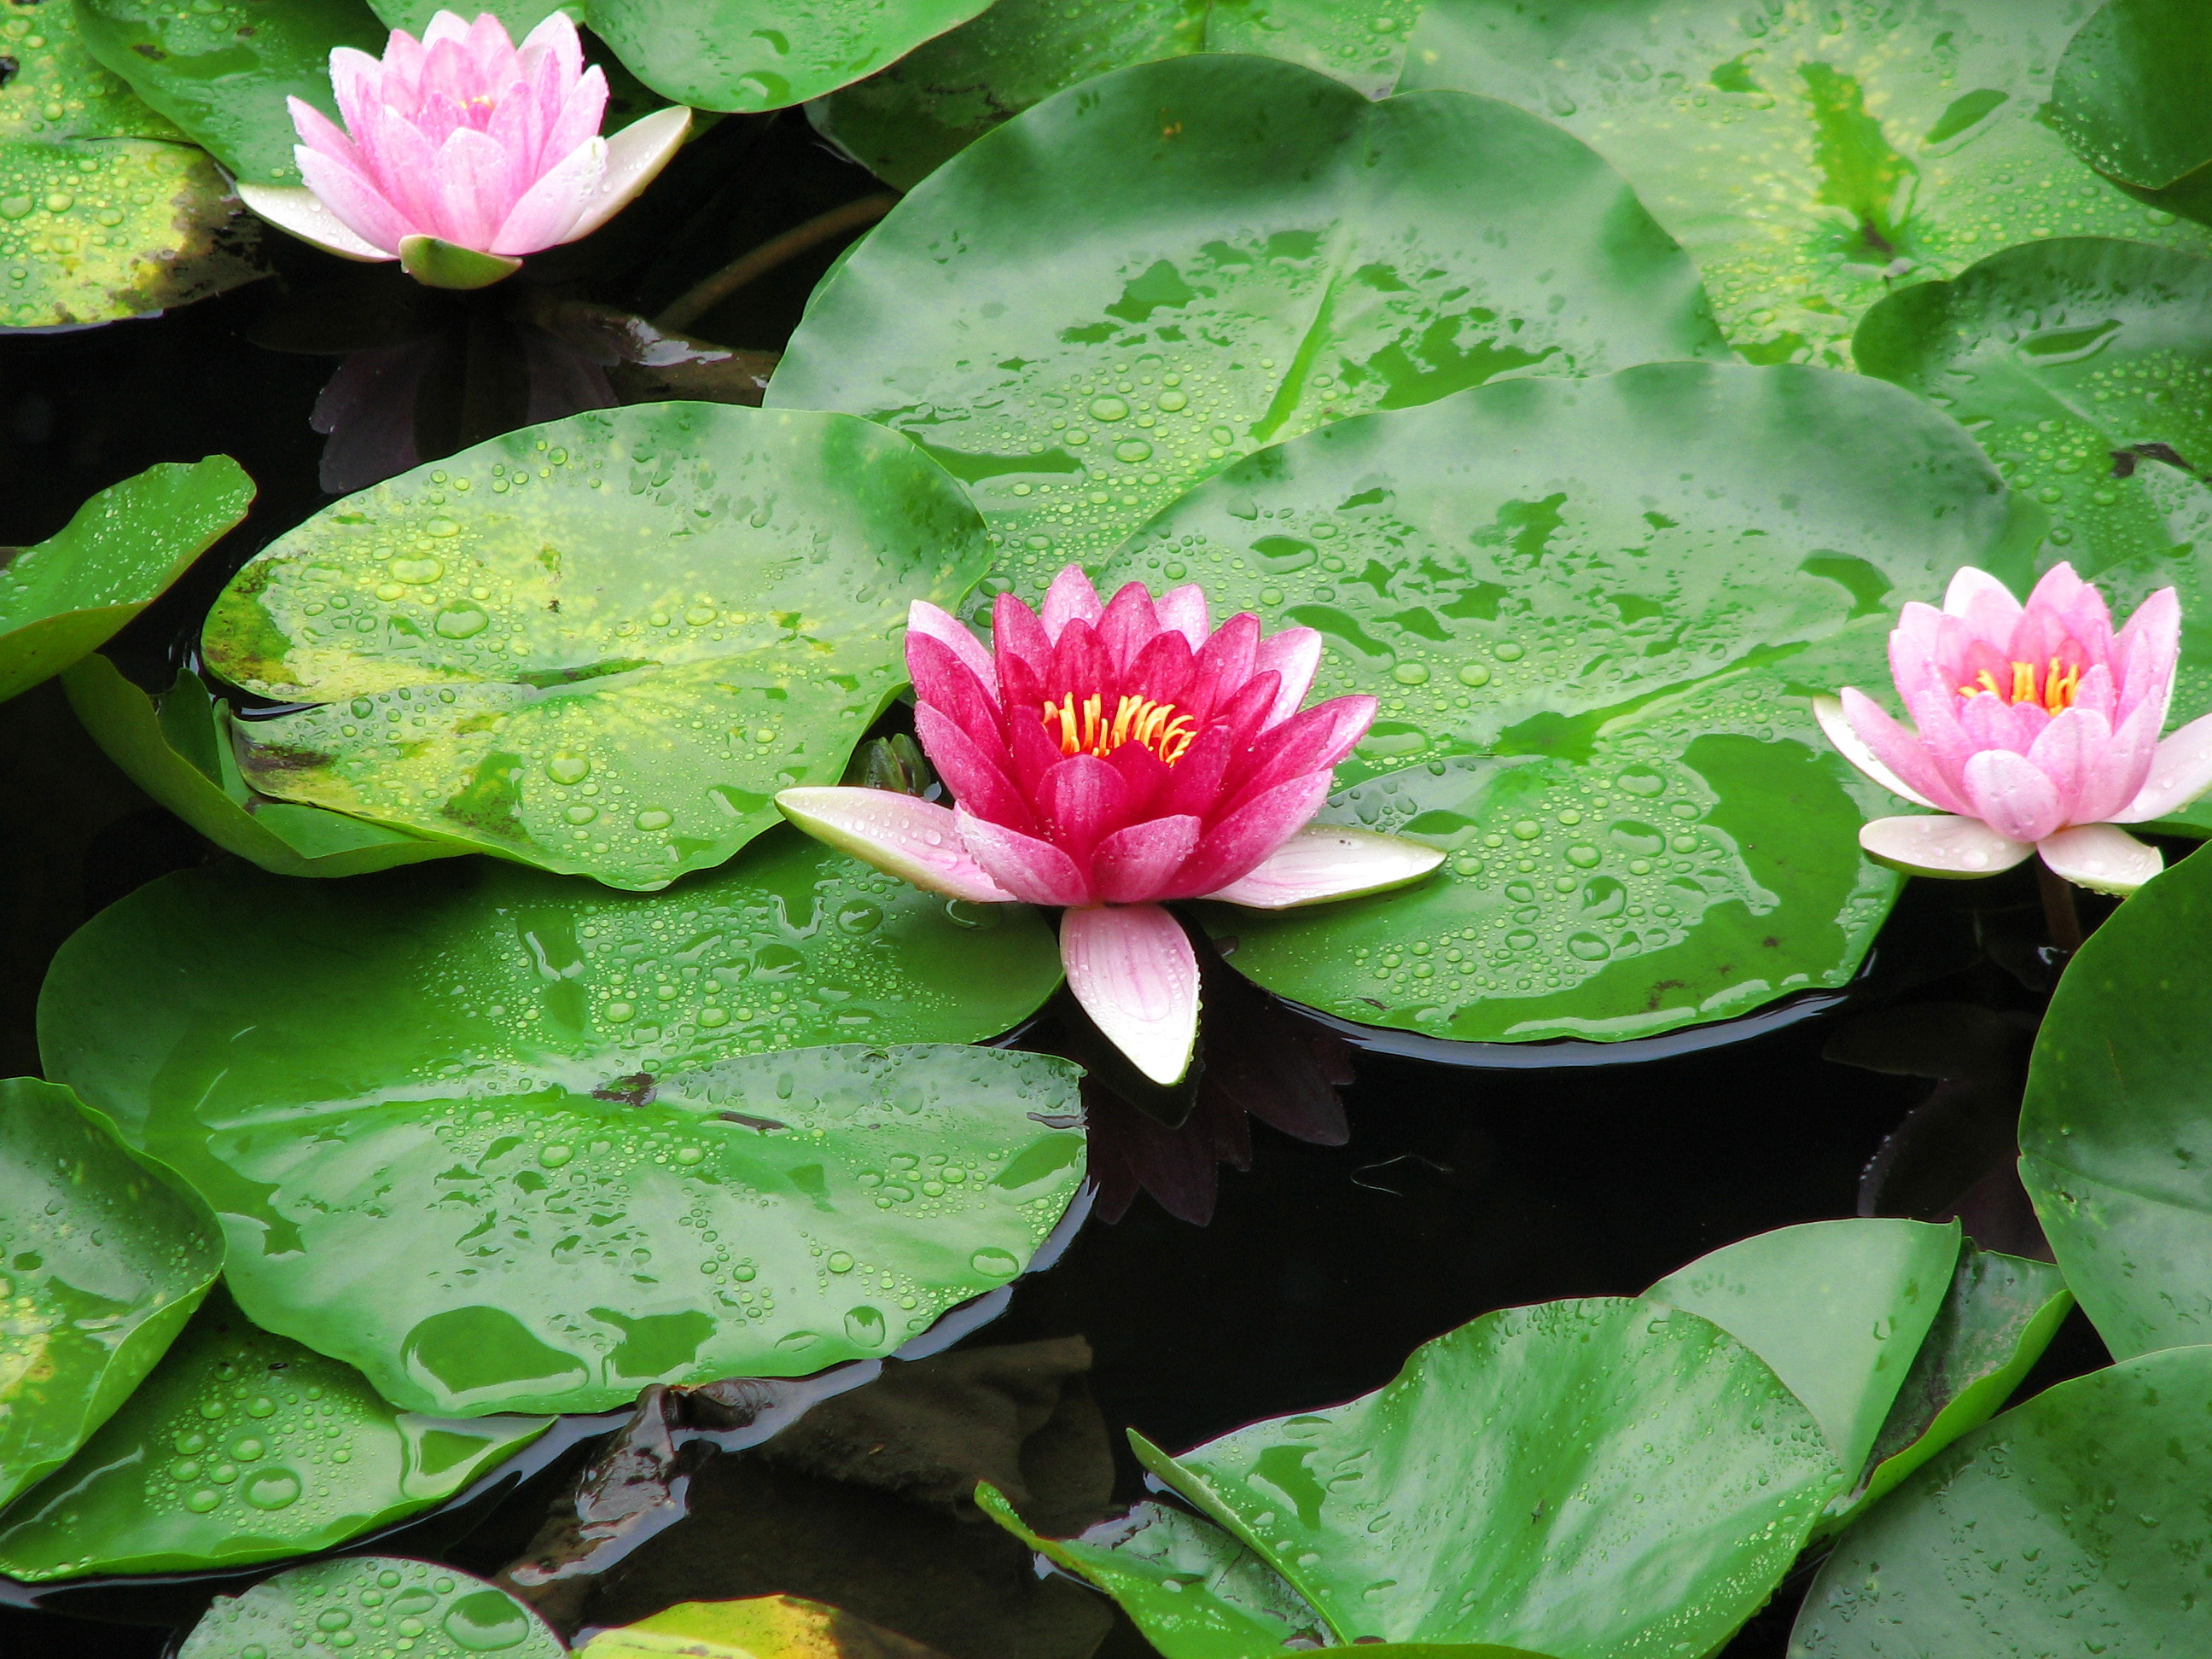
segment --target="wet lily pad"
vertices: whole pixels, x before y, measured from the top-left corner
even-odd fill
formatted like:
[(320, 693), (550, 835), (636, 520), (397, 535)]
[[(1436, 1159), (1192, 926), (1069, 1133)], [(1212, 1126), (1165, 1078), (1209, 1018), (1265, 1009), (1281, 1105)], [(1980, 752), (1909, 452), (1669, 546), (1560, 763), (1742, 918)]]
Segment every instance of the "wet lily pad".
[(910, 599), (957, 604), (985, 568), (982, 524), (955, 480), (907, 441), (851, 416), (668, 403), (580, 415), (501, 436), (337, 502), (255, 556), (217, 599), (204, 634), (210, 670), (262, 695), (321, 706), (240, 727), (244, 780), (255, 789), (619, 887), (656, 890), (684, 872), (720, 864), (779, 818), (771, 798), (785, 787), (837, 781), (851, 749), (906, 679), (900, 637)]
[(210, 1197), (236, 1244), (230, 1284), (254, 1322), (356, 1365), (395, 1404), (441, 1413), (606, 1408), (651, 1382), (798, 1374), (891, 1351), (951, 1304), (1010, 1280), (1059, 1218), (1083, 1174), (1073, 1068), (1059, 1060), (963, 1047), (1033, 1012), (1060, 978), (1050, 932), (1021, 907), (954, 907), (783, 830), (721, 872), (653, 898), (629, 897), (509, 866), (469, 862), (334, 884), (290, 882), (236, 866), (165, 877), (109, 909), (63, 948), (42, 998), (41, 1049), (52, 1074), (71, 1080)]
[(2212, 34), (2202, 9), (2191, 0), (2108, 0), (2069, 40), (2054, 78), (2050, 120), (2090, 166), (2118, 180), (2156, 191), (2180, 185), (2166, 205), (2188, 201), (2202, 215), (2207, 167), (2212, 167), (2212, 113), (2203, 92), (2212, 75)]
[(1808, 361), (1848, 367), (1851, 325), (1896, 280), (1948, 275), (2008, 244), (2078, 235), (2126, 236), (2203, 249), (2208, 233), (2132, 198), (2081, 163), (2041, 116), (2061, 52), (2082, 15), (2079, 0), (1911, 0), (1892, 7), (1717, 5), (1704, 0), (1629, 0), (1601, 6), (1557, 0), (1431, 0), (1409, 47), (1401, 87), (1455, 87), (1516, 101), (1582, 137), (1626, 173), (1644, 202), (1698, 263), (1730, 337), (1755, 362)]
[(1596, 1297), (1490, 1314), (1419, 1349), (1393, 1383), (1345, 1405), (1256, 1424), (1171, 1458), (1132, 1433), (1139, 1456), (1151, 1471), (1251, 1548), (1322, 1613), (1333, 1644), (1495, 1643), (1585, 1659), (1698, 1659), (1712, 1651), (1765, 1600), (1845, 1480), (1814, 1419), (1761, 1361), (1706, 1319), (1647, 1301)]
[(1371, 103), (1342, 83), (1293, 64), (1207, 54), (1126, 69), (1054, 96), (973, 144), (909, 195), (820, 287), (770, 386), (770, 404), (862, 413), (917, 438), (968, 483), (992, 525), (997, 584), (1033, 598), (1067, 561), (1097, 561), (1159, 509), (1250, 450), (1367, 410), (1421, 404), (1503, 375), (1592, 374), (1644, 361), (1726, 356), (1690, 264), (1594, 152), (1543, 122), (1500, 103), (1444, 92)]
[(908, 189), (976, 137), (1055, 92), (1131, 64), (1206, 52), (1261, 55), (1295, 62), (1340, 79), (1370, 98), (1389, 93), (1400, 76), (1409, 33), (1422, 8), (1419, 0), (1382, 0), (1360, 7), (1330, 0), (1131, 0), (1099, 7), (1069, 6), (1061, 0), (1000, 0), (981, 15), (919, 47), (888, 69), (832, 94), (809, 110), (818, 129), (896, 187)]
[(84, 1111), (69, 1089), (20, 1077), (0, 1083), (0, 1506), (58, 1467), (122, 1405), (167, 1348), (216, 1279), (222, 1257), (221, 1236), (207, 1206), (171, 1172), (119, 1143), (108, 1123)]
[(2057, 1654), (2186, 1654), (2202, 1644), (2203, 1560), (2212, 1541), (2203, 1496), (2212, 1475), (2212, 1444), (2204, 1433), (2207, 1396), (2212, 1396), (2212, 1346), (2160, 1352), (2056, 1385), (1966, 1437), (1917, 1474), (1841, 1540), (1813, 1585), (1789, 1650), (1803, 1659), (1869, 1659), (1905, 1653), (2016, 1659)]
[(936, 1650), (839, 1609), (799, 1597), (778, 1595), (725, 1601), (679, 1603), (634, 1625), (600, 1632), (578, 1651), (586, 1659), (657, 1659), (660, 1656), (682, 1656), (685, 1659), (942, 1659)]
[(1859, 824), (1896, 805), (1832, 753), (1813, 724), (1808, 693), (1888, 684), (1884, 643), (1898, 603), (1939, 597), (1950, 572), (1969, 562), (2021, 580), (2037, 526), (1964, 430), (1893, 386), (1820, 369), (1659, 363), (1590, 380), (1528, 379), (1328, 428), (1248, 459), (1176, 503), (1102, 567), (1105, 582), (1202, 583), (1216, 609), (1320, 629), (1327, 647), (1314, 694), (1373, 693), (1382, 708), (1324, 816), (1425, 840), (1452, 854), (1435, 878), (1404, 891), (1291, 912), (1210, 911), (1238, 970), (1284, 996), (1348, 1019), (1462, 1039), (1629, 1038), (1742, 1012), (1801, 988), (1841, 984), (1855, 972), (1898, 887), (1857, 850)]
[(867, 6), (824, 5), (807, 0), (601, 0), (588, 9), (590, 24), (646, 86), (682, 104), (717, 111), (764, 111), (805, 102), (889, 64), (926, 40), (977, 15), (989, 0), (874, 0)]
[(2161, 1348), (2212, 1342), (2212, 980), (2194, 969), (2212, 922), (2212, 860), (2195, 854), (2154, 879), (2099, 928), (2063, 975), (2038, 1037), (2021, 1122), (2021, 1172), (2065, 1279), (2112, 1352), (2121, 1359)]
[(0, 699), (9, 698), (50, 677), (101, 645), (158, 597), (200, 554), (242, 519), (254, 493), (252, 483), (230, 457), (217, 455), (191, 465), (163, 463), (93, 495), (54, 538), (15, 553), (0, 569)]
[(206, 1302), (151, 1375), (70, 1462), (29, 1492), (0, 1520), (0, 1572), (32, 1583), (99, 1573), (190, 1571), (234, 1566), (330, 1548), (447, 1499), (541, 1434), (551, 1421), (543, 1417), (433, 1418), (386, 1406), (358, 1371), (290, 1340), (255, 1328), (220, 1290)]
[(1961, 1241), (1960, 1227), (1888, 1218), (1854, 1218), (1791, 1226), (1747, 1238), (1700, 1258), (1652, 1286), (1646, 1298), (1699, 1314), (1726, 1330), (1767, 1364), (1819, 1421), (1841, 1467), (1854, 1474), (1863, 1468), (1952, 1283)]
[(235, 176), (252, 182), (296, 184), (301, 178), (292, 154), (297, 139), (285, 100), (295, 95), (337, 118), (328, 71), (329, 53), (337, 46), (352, 46), (380, 56), (386, 37), (374, 14), (359, 0), (76, 0), (76, 15), (83, 44), (98, 62), (221, 161)]
[[(563, 8), (564, 0), (476, 0), (468, 15), (488, 12), (499, 17), (518, 42), (544, 17)], [(372, 9), (388, 28), (406, 29), (419, 38), (438, 10), (453, 9), (445, 0), (372, 0)], [(567, 8), (579, 16), (584, 9), (571, 0)]]
[(218, 845), (280, 875), (337, 878), (463, 854), (466, 848), (315, 807), (276, 800), (248, 787), (237, 762), (229, 706), (210, 694), (204, 682), (188, 669), (180, 670), (171, 689), (155, 698), (132, 683), (105, 656), (96, 653), (74, 664), (62, 677), (72, 708), (102, 750), (148, 794)]
[(219, 1596), (179, 1649), (178, 1659), (258, 1659), (258, 1655), (343, 1652), (348, 1659), (472, 1659), (489, 1652), (505, 1659), (562, 1659), (566, 1647), (533, 1611), (497, 1587), (440, 1563), (368, 1555), (315, 1562), (280, 1573), (234, 1598)]

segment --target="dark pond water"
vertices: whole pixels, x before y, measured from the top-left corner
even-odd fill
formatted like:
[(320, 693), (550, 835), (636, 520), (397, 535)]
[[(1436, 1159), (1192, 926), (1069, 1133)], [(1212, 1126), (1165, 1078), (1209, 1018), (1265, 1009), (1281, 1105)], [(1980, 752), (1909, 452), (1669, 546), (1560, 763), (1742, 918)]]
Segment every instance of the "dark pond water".
[[(1176, 1136), (1113, 1102), (1093, 1104), (1113, 1141), (1093, 1158), (1120, 1180), (1064, 1254), (947, 1351), (835, 1398), (754, 1446), (725, 1450), (701, 1439), (660, 1458), (650, 1437), (634, 1447), (630, 1469), (678, 1478), (593, 1487), (605, 1514), (653, 1498), (654, 1518), (581, 1572), (531, 1591), (568, 1629), (623, 1622), (678, 1601), (788, 1591), (839, 1604), (965, 1659), (1077, 1659), (1151, 1651), (1098, 1596), (1031, 1572), (1026, 1552), (963, 1504), (977, 1474), (1019, 1486), (1072, 1529), (1143, 1492), (1122, 1430), (1180, 1449), (1255, 1419), (1338, 1401), (1388, 1381), (1415, 1346), (1490, 1310), (1558, 1297), (1636, 1292), (1686, 1260), (1735, 1238), (1792, 1223), (1868, 1212), (1964, 1218), (1992, 1248), (2036, 1252), (2040, 1242), (2008, 1169), (2021, 1073), (2050, 968), (2033, 878), (1911, 891), (1858, 987), (1724, 1030), (1632, 1049), (1522, 1051), (1509, 1068), (1352, 1047), (1259, 997), (1209, 1006), (1216, 1090)], [(170, 317), (86, 333), (0, 342), (0, 543), (43, 538), (92, 491), (155, 462), (228, 450), (261, 488), (251, 519), (118, 647), (150, 678), (232, 568), (328, 499), (317, 481), (325, 442), (308, 419), (339, 358), (256, 343), (347, 346), (354, 301), (314, 297), (328, 270), (301, 258), (290, 276)], [(37, 1071), (31, 1016), (46, 959), (71, 928), (143, 881), (210, 855), (196, 835), (141, 796), (92, 746), (51, 685), (12, 703), (0, 728), (0, 832), (8, 837), (0, 1032), (12, 1072)], [(590, 294), (649, 312), (736, 253), (875, 187), (787, 119), (724, 125), (717, 167), (671, 178), (674, 209), (656, 235), (601, 258)], [(379, 1542), (488, 1575), (556, 1553), (576, 1474), (602, 1452), (618, 1417), (581, 1423), (494, 1490)], [(0, 1652), (131, 1659), (169, 1650), (209, 1596), (236, 1579), (57, 1587), (33, 1608), (0, 1605)], [(696, 331), (735, 347), (775, 350), (838, 242), (833, 238), (708, 314)], [(2025, 1386), (2031, 1391), (2106, 1361), (2078, 1315)], [(1780, 1659), (1804, 1568), (1726, 1658)], [(696, 1401), (671, 1409), (710, 1427), (732, 1413)], [(1212, 1176), (1215, 1153), (1249, 1147), (1249, 1168)], [(1193, 1224), (1127, 1186), (1146, 1178)], [(470, 319), (443, 319), (465, 363)], [(1245, 1122), (1239, 1104), (1307, 1138)], [(1050, 1018), (1021, 1040), (1052, 1044)]]

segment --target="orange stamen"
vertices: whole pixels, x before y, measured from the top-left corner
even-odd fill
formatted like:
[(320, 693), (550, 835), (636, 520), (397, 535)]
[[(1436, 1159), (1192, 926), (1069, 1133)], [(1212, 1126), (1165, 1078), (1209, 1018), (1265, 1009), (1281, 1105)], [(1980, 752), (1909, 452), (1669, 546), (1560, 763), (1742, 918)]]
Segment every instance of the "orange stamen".
[(1984, 694), (1996, 696), (2009, 706), (2027, 702), (2039, 703), (2053, 717), (2073, 705), (2082, 672), (2080, 663), (2064, 660), (2055, 655), (2049, 659), (2039, 682), (2034, 664), (2016, 659), (2009, 663), (2013, 677), (2008, 696), (1990, 670), (1980, 671), (1972, 683), (1957, 687), (1960, 696), (1968, 698)]
[(1066, 757), (1087, 753), (1103, 759), (1126, 743), (1134, 743), (1153, 753), (1164, 764), (1174, 765), (1187, 751), (1198, 735), (1193, 721), (1172, 705), (1124, 694), (1110, 718), (1104, 716), (1102, 696), (1092, 695), (1079, 704), (1071, 692), (1056, 702), (1044, 702), (1041, 713), (1048, 734)]

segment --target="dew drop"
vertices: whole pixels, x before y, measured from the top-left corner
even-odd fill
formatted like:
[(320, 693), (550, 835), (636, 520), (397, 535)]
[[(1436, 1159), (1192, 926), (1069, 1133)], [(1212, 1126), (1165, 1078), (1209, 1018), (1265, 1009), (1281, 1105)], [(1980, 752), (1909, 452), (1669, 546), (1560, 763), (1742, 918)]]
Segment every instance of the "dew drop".
[(1007, 1279), (1013, 1277), (1019, 1270), (1021, 1265), (1016, 1257), (1005, 1250), (994, 1248), (986, 1248), (976, 1251), (970, 1256), (970, 1265), (978, 1273), (993, 1278)]

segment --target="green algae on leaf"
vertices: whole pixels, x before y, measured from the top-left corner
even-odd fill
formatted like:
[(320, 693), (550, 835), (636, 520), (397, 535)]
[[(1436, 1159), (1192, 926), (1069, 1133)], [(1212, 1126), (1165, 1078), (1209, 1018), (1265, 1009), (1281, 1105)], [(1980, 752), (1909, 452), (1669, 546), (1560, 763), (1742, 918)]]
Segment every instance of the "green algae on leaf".
[(78, 1454), (0, 1518), (0, 1571), (28, 1583), (97, 1574), (195, 1571), (240, 1565), (333, 1547), (448, 1498), (543, 1432), (550, 1420), (543, 1417), (436, 1418), (395, 1409), (379, 1398), (359, 1371), (287, 1339), (255, 1328), (220, 1290), (206, 1302), (149, 1376)]
[(26, 1077), (0, 1081), (0, 1507), (64, 1463), (122, 1405), (167, 1348), (214, 1281), (222, 1260), (221, 1237), (207, 1206), (173, 1173), (119, 1142), (107, 1121), (83, 1110), (69, 1089)]
[(836, 782), (851, 749), (906, 679), (899, 638), (911, 599), (957, 605), (984, 570), (982, 523), (954, 479), (904, 439), (847, 416), (684, 403), (585, 414), (507, 434), (337, 502), (255, 556), (217, 599), (204, 630), (210, 670), (263, 696), (319, 706), (239, 726), (245, 781), (258, 791), (620, 887), (647, 890), (724, 860), (779, 819), (772, 797), (787, 787)]
[(194, 464), (163, 463), (110, 487), (87, 501), (62, 531), (43, 543), (15, 552), (0, 569), (0, 700), (14, 696), (64, 669), (101, 645), (160, 596), (203, 552), (242, 519), (255, 491), (252, 482), (230, 457), (217, 454)]
[(343, 1652), (348, 1659), (473, 1659), (489, 1652), (502, 1659), (562, 1659), (567, 1647), (530, 1607), (492, 1584), (439, 1563), (400, 1558), (340, 1557), (293, 1568), (255, 1585), (237, 1597), (218, 1596), (179, 1650), (178, 1659), (252, 1659), (307, 1650)]
[(1597, 155), (1541, 120), (1494, 100), (1443, 92), (1372, 102), (1325, 75), (1262, 58), (1204, 55), (1125, 69), (1056, 95), (976, 142), (907, 197), (818, 289), (769, 391), (775, 406), (840, 409), (881, 421), (920, 441), (968, 483), (991, 524), (997, 586), (1034, 598), (1063, 564), (1097, 560), (1158, 510), (1250, 450), (1370, 410), (1424, 404), (1502, 375), (1591, 374), (1649, 360), (1726, 356), (1692, 265)]
[(725, 870), (645, 898), (475, 860), (335, 884), (290, 882), (236, 866), (166, 877), (107, 910), (63, 948), (42, 998), (41, 1049), (50, 1071), (87, 1089), (134, 1141), (179, 1164), (240, 1243), (229, 1282), (254, 1322), (358, 1366), (396, 1404), (440, 1413), (605, 1408), (653, 1382), (806, 1374), (846, 1358), (887, 1354), (953, 1304), (1009, 1280), (1060, 1218), (1084, 1170), (1072, 1067), (1054, 1059), (965, 1047), (1032, 1013), (1060, 978), (1050, 932), (1026, 908), (957, 905), (874, 872), (787, 830), (763, 840)]
[(2081, 235), (2136, 237), (2198, 250), (2212, 246), (2207, 232), (2132, 198), (2081, 163), (2041, 116), (2061, 53), (2083, 12), (2080, 0), (1905, 0), (1883, 7), (1781, 3), (1723, 6), (1706, 0), (1431, 0), (1409, 47), (1402, 87), (1454, 87), (1514, 100), (1584, 138), (1627, 175), (1644, 203), (1698, 263), (1731, 339), (1756, 362), (1803, 361), (1848, 367), (1851, 325), (1899, 279), (1944, 276), (2014, 242)]
[(1423, 839), (1451, 854), (1436, 877), (1402, 891), (1273, 915), (1224, 908), (1207, 916), (1239, 971), (1279, 994), (1350, 1020), (1479, 1041), (1635, 1037), (1742, 1012), (1801, 988), (1842, 984), (1855, 972), (1899, 885), (1859, 854), (1857, 827), (1890, 801), (1832, 753), (1814, 725), (1808, 694), (1887, 683), (1883, 646), (1898, 602), (1939, 597), (1951, 572), (1969, 563), (2019, 580), (2037, 526), (1964, 430), (1893, 386), (1831, 370), (1668, 363), (1586, 380), (1531, 379), (1472, 390), (1432, 405), (1340, 422), (1254, 456), (1190, 492), (1103, 565), (1104, 585), (1201, 583), (1218, 614), (1249, 609), (1270, 629), (1302, 623), (1322, 631), (1325, 651), (1314, 695), (1374, 694), (1381, 708), (1322, 817)]
[(945, 1659), (938, 1650), (836, 1607), (789, 1595), (770, 1595), (729, 1601), (680, 1602), (631, 1625), (600, 1631), (578, 1651), (583, 1659)]

